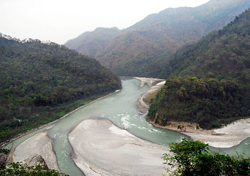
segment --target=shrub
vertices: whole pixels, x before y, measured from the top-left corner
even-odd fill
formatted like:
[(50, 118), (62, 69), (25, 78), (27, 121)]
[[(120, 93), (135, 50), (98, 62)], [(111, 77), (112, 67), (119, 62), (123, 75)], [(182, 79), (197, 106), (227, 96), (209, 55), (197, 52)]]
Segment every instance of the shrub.
[(165, 163), (176, 169), (170, 173), (170, 175), (193, 176), (203, 175), (210, 176), (215, 176), (228, 175), (226, 176), (241, 175), (250, 176), (250, 158), (245, 158), (241, 155), (235, 156), (231, 156), (218, 153), (213, 153), (209, 150), (208, 146), (209, 145), (199, 141), (188, 140), (184, 138), (181, 143), (170, 143), (170, 150), (173, 154), (164, 154), (163, 159)]

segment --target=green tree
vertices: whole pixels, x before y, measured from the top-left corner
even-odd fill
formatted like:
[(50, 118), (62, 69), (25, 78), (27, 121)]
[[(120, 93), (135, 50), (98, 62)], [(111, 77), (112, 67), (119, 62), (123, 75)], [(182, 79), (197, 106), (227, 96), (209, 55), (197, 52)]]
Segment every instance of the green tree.
[(214, 153), (209, 150), (208, 145), (203, 143), (199, 141), (188, 140), (185, 138), (179, 143), (172, 143), (169, 145), (170, 147), (171, 154), (164, 154), (163, 159), (165, 163), (171, 166), (175, 169), (170, 175), (193, 176), (203, 175), (210, 176), (216, 176), (227, 175), (225, 176), (241, 175), (250, 176), (250, 158), (245, 158), (242, 156), (231, 156), (218, 153), (214, 152)]
[(61, 173), (55, 170), (47, 169), (43, 166), (40, 165), (32, 166), (23, 165), (17, 162), (18, 163), (11, 163), (6, 167), (2, 168), (0, 171), (0, 175), (3, 176), (10, 176), (8, 175), (15, 176), (68, 176), (67, 174)]

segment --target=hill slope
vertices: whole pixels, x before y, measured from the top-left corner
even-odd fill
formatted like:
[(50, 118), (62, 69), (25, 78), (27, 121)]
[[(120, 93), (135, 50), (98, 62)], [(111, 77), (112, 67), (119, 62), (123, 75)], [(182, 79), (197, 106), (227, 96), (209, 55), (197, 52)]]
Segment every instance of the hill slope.
[(229, 123), (234, 120), (250, 115), (250, 53), (250, 9), (246, 11), (225, 27), (217, 32), (212, 33), (205, 37), (196, 44), (190, 47), (186, 50), (182, 50), (176, 53), (175, 57), (168, 63), (167, 68), (171, 70), (172, 78), (167, 80), (166, 84), (153, 102), (150, 108), (149, 115), (151, 120), (163, 125), (166, 125), (169, 120), (181, 121), (198, 122), (204, 128), (210, 128), (219, 127), (223, 124)]
[(76, 50), (80, 53), (94, 58), (99, 52), (103, 51), (113, 38), (114, 38), (122, 32), (117, 28), (98, 28), (92, 32), (86, 32), (74, 39), (67, 41), (65, 44), (68, 48)]
[[(175, 9), (171, 8), (164, 10), (157, 14), (150, 15), (136, 24), (124, 30), (117, 36), (110, 40), (103, 50), (98, 50), (94, 56), (98, 60), (105, 66), (120, 75), (133, 76), (145, 76), (149, 77), (151, 76), (158, 77), (153, 71), (158, 70), (158, 62), (162, 62), (169, 55), (175, 52), (179, 48), (188, 43), (198, 41), (203, 36), (207, 34), (213, 30), (221, 28), (234, 19), (235, 16), (238, 15), (250, 7), (250, 2), (247, 0), (210, 0), (209, 2), (201, 6), (193, 8), (184, 7)], [(89, 52), (90, 48), (86, 51), (78, 48), (77, 51), (82, 53)], [(151, 68), (151, 65), (155, 65), (155, 67)], [(86, 43), (88, 41), (82, 41)]]
[(120, 88), (121, 86), (119, 77), (104, 67), (97, 61), (86, 56), (79, 55), (78, 53), (63, 46), (58, 45), (54, 43), (49, 43), (45, 44), (38, 40), (20, 41), (0, 36), (0, 59), (1, 63), (0, 68), (1, 81), (0, 82), (0, 124), (1, 134), (0, 132), (1, 141), (8, 138), (12, 135), (40, 125), (58, 118), (75, 107), (68, 104), (81, 99), (85, 100), (96, 95), (101, 95)]

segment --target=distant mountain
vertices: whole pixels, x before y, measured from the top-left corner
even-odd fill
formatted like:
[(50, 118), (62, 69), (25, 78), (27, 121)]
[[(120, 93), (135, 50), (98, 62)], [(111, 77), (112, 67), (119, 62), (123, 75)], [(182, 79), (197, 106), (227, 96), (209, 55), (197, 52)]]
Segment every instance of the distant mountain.
[(248, 82), (246, 79), (250, 78), (249, 72), (250, 70), (250, 32), (249, 28), (250, 24), (250, 10), (248, 10), (242, 14), (222, 29), (218, 31), (214, 31), (195, 44), (187, 46), (185, 49), (178, 50), (175, 54), (171, 56), (171, 60), (165, 65), (165, 70), (168, 74), (170, 76), (176, 75), (183, 76), (187, 75), (199, 77), (216, 78), (220, 80), (223, 79), (235, 79)]
[(105, 49), (108, 44), (109, 46), (110, 41), (122, 32), (117, 28), (98, 28), (92, 32), (86, 32), (74, 39), (67, 41), (65, 45), (69, 48), (72, 49), (76, 50), (80, 53), (94, 58), (97, 54)]
[[(246, 0), (211, 0), (207, 3), (195, 8), (184, 7), (178, 8), (169, 8), (157, 14), (150, 15), (141, 21), (130, 27), (122, 31), (111, 40), (107, 41), (106, 45), (100, 50), (95, 50), (96, 55), (91, 55), (102, 63), (105, 66), (120, 75), (133, 76), (148, 76), (159, 77), (154, 73), (158, 68), (157, 62), (161, 63), (168, 56), (175, 52), (179, 48), (184, 46), (185, 44), (197, 41), (203, 36), (214, 30), (220, 29), (235, 18), (238, 15), (250, 7), (250, 1)], [(91, 48), (87, 47), (75, 49), (81, 53), (88, 54)], [(70, 41), (72, 42), (80, 40), (80, 37)], [(66, 46), (72, 48), (67, 42)], [(87, 39), (81, 42), (87, 43)]]
[(103, 66), (98, 61), (86, 56), (81, 55), (74, 51), (67, 48), (68, 47), (58, 45), (54, 43), (43, 43), (40, 41), (31, 39), (23, 41), (0, 35), (0, 106), (0, 142), (9, 138), (13, 135), (49, 122), (62, 116), (66, 113), (73, 110), (86, 102), (91, 98), (102, 95), (121, 88), (121, 82), (119, 77)]
[(250, 29), (250, 8), (222, 29), (218, 31), (211, 33), (195, 44), (177, 51), (171, 60), (166, 66), (166, 70), (171, 77), (167, 79), (166, 83), (161, 91), (152, 102), (149, 112), (150, 119), (156, 123), (163, 125), (167, 125), (168, 121), (182, 121), (199, 123), (202, 128), (216, 128), (238, 119), (250, 116)]

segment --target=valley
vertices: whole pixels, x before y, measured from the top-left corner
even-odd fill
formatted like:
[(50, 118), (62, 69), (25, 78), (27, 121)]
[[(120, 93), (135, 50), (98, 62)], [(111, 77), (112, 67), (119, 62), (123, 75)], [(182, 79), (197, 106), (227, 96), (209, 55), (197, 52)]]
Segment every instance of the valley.
[[(63, 45), (31, 38), (22, 40), (0, 33), (0, 140), (1, 144), (0, 175), (16, 175), (11, 171), (36, 173), (54, 172), (60, 175), (88, 175), (92, 176), (111, 175), (158, 175), (178, 172), (182, 175), (200, 175), (206, 172), (212, 176), (216, 173), (220, 175), (244, 175), (250, 171), (250, 56), (250, 0), (210, 0), (203, 5), (192, 7), (169, 8), (148, 16), (135, 24), (124, 29), (99, 27), (93, 31), (85, 32), (74, 39), (70, 39)], [(18, 162), (39, 168), (23, 167)], [(172, 163), (179, 163), (179, 168), (171, 167)], [(6, 165), (14, 162), (14, 167)], [(182, 159), (189, 161), (183, 164)], [(205, 170), (211, 166), (210, 171)]]
[[(142, 113), (136, 108), (138, 101), (142, 95), (148, 91), (148, 86), (140, 87), (141, 83), (139, 80), (130, 78), (122, 78), (123, 89), (122, 90), (79, 109), (56, 123), (32, 133), (27, 137), (25, 136), (10, 144), (13, 150), (13, 160), (16, 161), (26, 160), (35, 154), (42, 155), (48, 165), (52, 160), (45, 155), (52, 157), (47, 153), (55, 151), (55, 155), (58, 161), (53, 164), (58, 166), (62, 172), (71, 175), (80, 175), (82, 172), (77, 169), (72, 160), (73, 159), (81, 170), (87, 175), (92, 175), (107, 174), (116, 175), (122, 172), (133, 174), (138, 172), (138, 167), (142, 171), (150, 168), (142, 163), (150, 163), (155, 156), (153, 167), (151, 175), (164, 173), (161, 157), (162, 153), (168, 152), (168, 142), (180, 141), (185, 136), (180, 133), (159, 128), (153, 126), (145, 120), (146, 112)], [(132, 155), (130, 150), (134, 151), (139, 150), (143, 150), (148, 151), (142, 155), (145, 161), (138, 165), (130, 166), (128, 171), (125, 166), (123, 170), (116, 171), (111, 167), (117, 167), (116, 162), (111, 162), (110, 158), (116, 159), (117, 155), (121, 157), (126, 157), (120, 161), (124, 161), (123, 166), (127, 165), (129, 160), (139, 159), (137, 155)], [(250, 143), (249, 138), (236, 147), (238, 152), (245, 152), (247, 155), (250, 151), (247, 148)], [(227, 153), (234, 154), (235, 149), (221, 149)], [(87, 147), (84, 151), (89, 149), (88, 155), (86, 155), (78, 148)], [(28, 148), (35, 153), (27, 152), (25, 156), (22, 151)], [(110, 151), (114, 150), (118, 152), (115, 156)], [(202, 133), (202, 130), (197, 130), (194, 134)], [(218, 143), (213, 147), (224, 147)], [(46, 150), (41, 146), (49, 146)], [(230, 138), (225, 142), (230, 144)], [(184, 134), (192, 136), (191, 133), (184, 133)], [(100, 155), (95, 151), (100, 150)], [(201, 136), (203, 140), (208, 138)], [(107, 168), (104, 163), (108, 164)], [(43, 139), (47, 136), (47, 140)], [(92, 156), (91, 152), (95, 152)], [(123, 154), (127, 152), (126, 156)]]

